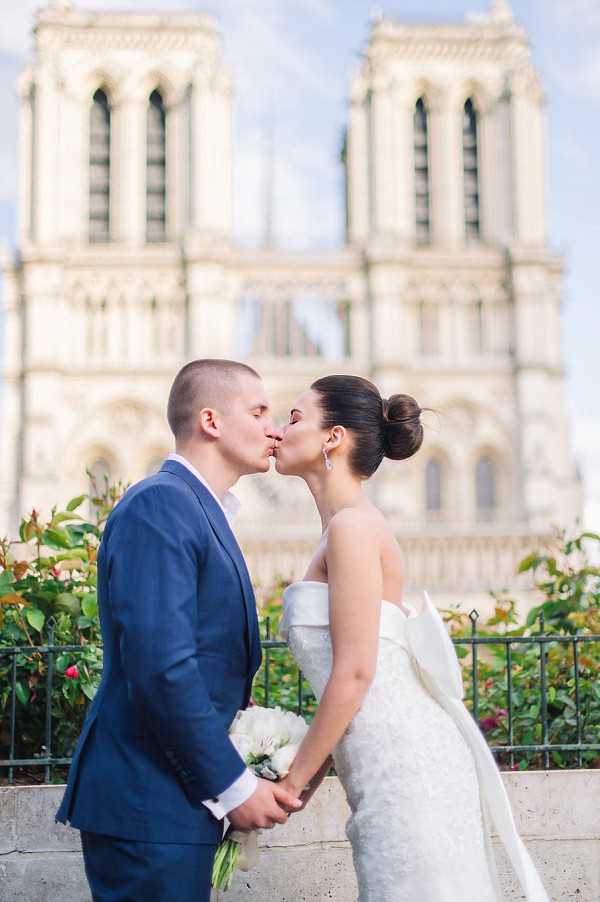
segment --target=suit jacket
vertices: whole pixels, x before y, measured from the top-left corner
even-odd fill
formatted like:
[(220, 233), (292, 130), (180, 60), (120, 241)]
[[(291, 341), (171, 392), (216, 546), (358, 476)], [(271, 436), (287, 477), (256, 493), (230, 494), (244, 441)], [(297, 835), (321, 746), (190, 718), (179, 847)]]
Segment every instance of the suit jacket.
[(98, 601), (104, 649), (103, 678), (89, 711), (75, 751), (65, 795), (55, 819), (82, 830), (149, 842), (218, 843), (222, 826), (201, 802), (219, 795), (241, 775), (245, 766), (228, 738), (228, 728), (238, 709), (248, 706), (253, 676), (260, 665), (260, 645), (254, 596), (246, 565), (223, 511), (211, 494), (187, 468), (175, 461), (166, 461), (159, 473), (131, 487), (108, 518), (98, 555)]

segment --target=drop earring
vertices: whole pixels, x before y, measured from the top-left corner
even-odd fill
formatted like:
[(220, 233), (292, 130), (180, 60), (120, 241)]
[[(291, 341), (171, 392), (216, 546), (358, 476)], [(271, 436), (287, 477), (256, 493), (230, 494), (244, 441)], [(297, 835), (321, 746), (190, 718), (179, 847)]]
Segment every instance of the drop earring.
[(331, 460), (329, 459), (327, 451), (325, 447), (322, 450), (326, 470), (330, 472), (333, 468), (333, 464)]

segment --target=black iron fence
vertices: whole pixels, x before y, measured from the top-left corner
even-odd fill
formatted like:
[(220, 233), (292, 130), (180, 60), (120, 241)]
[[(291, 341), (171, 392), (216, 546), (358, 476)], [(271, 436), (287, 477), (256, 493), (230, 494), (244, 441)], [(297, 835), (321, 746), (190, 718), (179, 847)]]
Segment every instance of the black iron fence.
[[(513, 768), (524, 762), (547, 768), (557, 765), (557, 756), (568, 756), (571, 766), (600, 766), (600, 654), (589, 655), (590, 648), (600, 652), (600, 635), (556, 635), (544, 633), (544, 620), (540, 618), (540, 632), (532, 636), (477, 635), (477, 612), (471, 612), (471, 636), (452, 639), (463, 658), (466, 700), (474, 718), (486, 732), (486, 721), (494, 722), (487, 742), (501, 764)], [(63, 780), (87, 706), (82, 694), (73, 710), (74, 718), (65, 734), (64, 712), (57, 718), (57, 693), (61, 683), (63, 696), (68, 699), (70, 687), (65, 684), (64, 662), (67, 657), (75, 663), (90, 650), (88, 645), (56, 645), (51, 627), (47, 645), (0, 647), (0, 780), (15, 783), (15, 771), (38, 774), (37, 780), (47, 783)], [(278, 704), (310, 718), (317, 706), (312, 692), (293, 661), (285, 643), (273, 637), (270, 619), (261, 624), (263, 663), (255, 684), (255, 702), (269, 706)], [(33, 698), (19, 674), (34, 658), (36, 662), (36, 716), (27, 722), (29, 749), (37, 740), (38, 748), (29, 755), (22, 756), (24, 715)], [(489, 694), (501, 692), (507, 703), (500, 716), (481, 718), (481, 713), (489, 713), (488, 685), (492, 681)], [(523, 691), (524, 651), (527, 661), (527, 694)], [(483, 663), (495, 677), (482, 677)], [(557, 693), (560, 700), (560, 716), (556, 716)], [(558, 667), (549, 657), (560, 658)]]

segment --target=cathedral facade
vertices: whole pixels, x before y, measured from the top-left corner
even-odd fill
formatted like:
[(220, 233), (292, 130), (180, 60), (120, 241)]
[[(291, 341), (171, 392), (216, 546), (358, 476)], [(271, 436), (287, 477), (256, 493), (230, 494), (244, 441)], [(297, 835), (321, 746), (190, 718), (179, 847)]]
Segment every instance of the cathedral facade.
[[(221, 57), (216, 23), (203, 14), (83, 12), (68, 2), (55, 2), (37, 14), (34, 59), (20, 78), (19, 254), (5, 264), (5, 380), (0, 441), (0, 533), (12, 532), (19, 514), (35, 506), (46, 510), (87, 488), (86, 470), (131, 482), (153, 472), (172, 445), (164, 413), (170, 384), (181, 364), (198, 357), (242, 358), (262, 373), (278, 418), (284, 420), (296, 394), (320, 376), (331, 372), (365, 374), (386, 395), (405, 391), (436, 412), (428, 415), (424, 448), (406, 463), (386, 461), (368, 489), (394, 525), (404, 550), (411, 590), (426, 587), (442, 602), (477, 603), (489, 589), (513, 584), (516, 561), (549, 533), (552, 524), (571, 525), (581, 510), (581, 488), (569, 444), (560, 327), (562, 260), (550, 250), (544, 202), (542, 91), (525, 34), (504, 0), (494, 0), (488, 15), (459, 24), (400, 24), (381, 18), (373, 22), (361, 64), (350, 80), (348, 118), (343, 153), (346, 181), (346, 242), (335, 253), (242, 252), (234, 243), (232, 221), (232, 83)], [(242, 480), (235, 489), (244, 504), (237, 530), (254, 576), (266, 586), (274, 576), (299, 577), (319, 531), (310, 496), (299, 481), (271, 475)]]

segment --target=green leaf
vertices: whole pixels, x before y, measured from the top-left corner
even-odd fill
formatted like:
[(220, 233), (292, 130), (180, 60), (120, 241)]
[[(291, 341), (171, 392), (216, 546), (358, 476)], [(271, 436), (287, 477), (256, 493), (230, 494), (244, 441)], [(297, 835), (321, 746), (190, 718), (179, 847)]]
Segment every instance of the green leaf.
[(88, 593), (82, 597), (81, 609), (86, 618), (92, 621), (97, 618), (98, 610), (97, 598), (96, 593)]
[(30, 625), (39, 632), (41, 632), (45, 621), (45, 617), (43, 612), (37, 608), (27, 608), (25, 611), (25, 617)]
[(49, 528), (54, 530), (60, 527), (60, 524), (69, 521), (79, 520), (83, 519), (78, 514), (74, 513), (59, 513), (54, 516), (49, 524)]
[(10, 588), (13, 584), (15, 580), (12, 572), (8, 571), (3, 571), (0, 575), (0, 595), (4, 594), (10, 591)]
[(80, 685), (81, 689), (88, 699), (93, 700), (96, 692), (96, 688), (93, 684), (86, 682), (81, 682)]
[(65, 654), (60, 654), (56, 660), (56, 668), (59, 673), (64, 673), (70, 664), (70, 659), (69, 655)]
[(528, 571), (526, 570), (535, 569), (543, 559), (535, 552), (522, 559), (518, 567), (517, 573), (522, 573)]
[(78, 558), (87, 563), (88, 558), (87, 551), (81, 548), (73, 548), (67, 551), (63, 551), (59, 553), (54, 556), (54, 560), (58, 561), (71, 559)]
[(19, 681), (15, 682), (15, 689), (16, 695), (21, 704), (25, 705), (28, 703), (30, 696), (30, 691), (28, 687), (24, 684)]
[(68, 533), (59, 527), (55, 529), (48, 528), (44, 531), (42, 539), (43, 543), (49, 547), (54, 548), (71, 548), (71, 542)]
[(71, 499), (68, 503), (66, 507), (67, 511), (72, 511), (77, 509), (83, 502), (87, 497), (86, 493)]
[(31, 540), (35, 533), (35, 529), (32, 523), (26, 521), (22, 521), (19, 528), (19, 532), (20, 538), (23, 543), (26, 543)]
[(93, 621), (86, 616), (80, 616), (77, 621), (77, 624), (80, 629), (84, 629), (88, 628), (93, 625)]
[(69, 593), (61, 593), (56, 596), (55, 605), (59, 609), (67, 611), (72, 616), (77, 616), (80, 612), (80, 602), (77, 597)]
[(537, 620), (542, 609), (542, 606), (538, 606), (531, 609), (528, 614), (526, 620), (526, 626), (531, 627)]
[(592, 539), (598, 541), (600, 541), (600, 535), (596, 533), (586, 531), (586, 532), (581, 533), (580, 538), (587, 538)]

